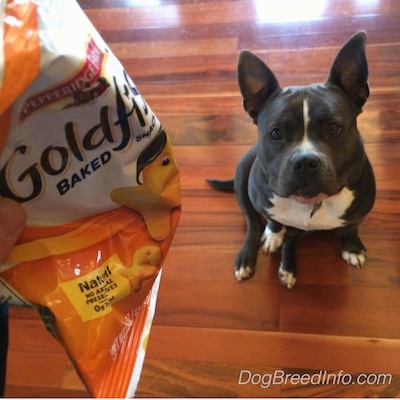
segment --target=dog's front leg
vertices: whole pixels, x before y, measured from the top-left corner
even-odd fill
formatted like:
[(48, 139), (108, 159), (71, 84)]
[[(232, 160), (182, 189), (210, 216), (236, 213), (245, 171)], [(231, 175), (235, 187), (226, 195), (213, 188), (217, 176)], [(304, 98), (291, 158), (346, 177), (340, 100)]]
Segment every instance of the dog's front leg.
[(282, 248), (282, 255), (281, 264), (279, 268), (278, 274), (281, 284), (286, 287), (290, 289), (295, 285), (297, 273), (296, 256), (296, 249), (298, 240), (303, 236), (304, 233), (305, 232), (294, 228), (288, 227), (283, 241)]
[(262, 231), (262, 225), (257, 214), (258, 221), (254, 219), (250, 219), (247, 215), (247, 231), (244, 244), (237, 254), (235, 261), (235, 275), (238, 281), (241, 281), (248, 278), (254, 273), (259, 245), (259, 239), (261, 235)]
[(269, 218), (261, 239), (262, 246), (261, 248), (264, 254), (268, 255), (273, 253), (277, 251), (281, 246), (283, 242), (286, 232), (286, 228), (281, 224)]
[(237, 200), (245, 216), (247, 224), (247, 230), (244, 244), (237, 254), (234, 267), (235, 271), (235, 275), (238, 281), (249, 278), (254, 272), (256, 262), (260, 239), (263, 227), (260, 217), (258, 213), (253, 206), (249, 197), (248, 191), (250, 170), (256, 157), (256, 149), (254, 146), (244, 155), (238, 164), (234, 182), (234, 187)]
[(358, 232), (358, 224), (356, 225), (350, 225), (342, 228), (340, 235), (341, 251), (342, 257), (347, 263), (352, 265), (358, 268), (362, 267), (366, 260), (366, 248), (359, 237)]

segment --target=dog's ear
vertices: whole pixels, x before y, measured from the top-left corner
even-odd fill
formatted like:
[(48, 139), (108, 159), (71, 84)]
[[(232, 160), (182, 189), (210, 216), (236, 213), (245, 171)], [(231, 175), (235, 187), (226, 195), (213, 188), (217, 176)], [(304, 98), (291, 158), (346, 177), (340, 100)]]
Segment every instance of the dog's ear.
[(243, 50), (239, 53), (238, 60), (238, 83), (243, 99), (244, 108), (253, 119), (255, 124), (257, 121), (257, 116), (262, 106), (270, 95), (277, 89), (279, 88), (279, 83), (274, 75), (264, 62), (253, 53), (247, 50)]
[(337, 55), (332, 65), (329, 76), (327, 81), (341, 88), (354, 102), (360, 109), (363, 106), (369, 96), (368, 73), (368, 66), (365, 52), (366, 34), (363, 30), (356, 33), (346, 42)]

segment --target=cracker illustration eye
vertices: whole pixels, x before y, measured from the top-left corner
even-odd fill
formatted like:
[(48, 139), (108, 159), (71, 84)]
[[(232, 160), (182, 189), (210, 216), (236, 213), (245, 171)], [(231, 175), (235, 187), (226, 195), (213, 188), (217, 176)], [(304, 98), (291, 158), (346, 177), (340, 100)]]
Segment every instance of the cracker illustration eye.
[(167, 166), (170, 162), (170, 161), (169, 157), (165, 157), (164, 159), (163, 157), (162, 164), (163, 166)]

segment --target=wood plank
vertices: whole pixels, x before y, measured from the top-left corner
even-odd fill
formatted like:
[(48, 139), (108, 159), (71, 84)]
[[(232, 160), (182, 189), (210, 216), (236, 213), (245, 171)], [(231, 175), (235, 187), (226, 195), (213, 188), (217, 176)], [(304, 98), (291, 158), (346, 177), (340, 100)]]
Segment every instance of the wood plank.
[[(9, 309), (9, 317), (10, 321), (9, 326), (10, 331), (9, 346), (9, 350), (17, 352), (50, 353), (54, 354), (65, 355), (65, 350), (61, 345), (47, 330), (41, 318), (37, 309), (26, 307), (27, 308), (10, 306)], [(35, 345), (33, 346), (30, 338), (35, 338)]]
[[(259, 386), (250, 384), (246, 385), (242, 384), (238, 386), (238, 372), (241, 366), (228, 363), (195, 362), (187, 361), (163, 360), (149, 360), (146, 364), (139, 387), (138, 394), (139, 397), (171, 397), (175, 398), (204, 397), (218, 398), (255, 397), (263, 397), (265, 396), (277, 398), (283, 393), (279, 385), (272, 385), (267, 389), (263, 389)], [(274, 374), (275, 369), (266, 367), (259, 367), (255, 370), (259, 375)]]
[[(368, 287), (360, 287), (354, 286), (350, 288), (343, 286), (313, 286), (301, 285), (294, 293), (282, 292), (281, 299), (280, 330), (290, 332), (357, 336), (361, 336), (398, 339), (399, 335), (400, 317), (398, 310), (400, 303), (400, 288)], [(316, 318), (316, 315), (326, 314), (327, 318)]]
[[(171, 87), (171, 94), (164, 89), (164, 93), (169, 97), (179, 93), (174, 88), (174, 83), (178, 83), (183, 80), (187, 82), (184, 94), (189, 96), (195, 94), (199, 97), (204, 97), (205, 90), (200, 91), (197, 85), (207, 88), (209, 92), (225, 96), (223, 90), (230, 83), (229, 89), (236, 96), (240, 96), (236, 83), (236, 75), (237, 55), (240, 49), (249, 48), (267, 63), (275, 74), (281, 86), (304, 85), (325, 81), (334, 58), (338, 51), (341, 44), (349, 37), (345, 36), (335, 47), (305, 49), (300, 52), (295, 48), (274, 50), (267, 46), (239, 46), (231, 51), (227, 51), (220, 55), (208, 55), (200, 54), (193, 56), (179, 56), (146, 58), (142, 55), (149, 51), (156, 55), (165, 51), (163, 43), (146, 47), (142, 52), (136, 51), (119, 51), (119, 45), (115, 44), (112, 48), (116, 49), (118, 54), (125, 55), (120, 60), (123, 66), (132, 77), (135, 83), (149, 101), (158, 91), (158, 85)], [(392, 72), (400, 63), (397, 55), (399, 51), (399, 41), (385, 45), (368, 48), (369, 64), (371, 73), (369, 77), (371, 88), (375, 90), (379, 87), (388, 90), (395, 90), (399, 85), (396, 74)], [(189, 54), (191, 50), (191, 42), (189, 41), (185, 50), (179, 50)], [(150, 82), (152, 90), (143, 90)], [(202, 52), (213, 53), (213, 49), (207, 49)], [(213, 87), (212, 82), (217, 82), (221, 86)], [(195, 41), (192, 47), (198, 46)], [(218, 43), (225, 39), (218, 39)], [(187, 85), (192, 82), (191, 88)], [(183, 86), (178, 86), (181, 90)]]
[[(274, 284), (269, 284), (265, 282), (259, 282), (255, 279), (251, 282), (246, 282), (240, 285), (235, 281), (233, 285), (226, 283), (235, 280), (233, 269), (229, 269), (230, 279), (223, 282), (208, 284), (204, 282), (199, 286), (198, 281), (174, 283), (170, 279), (165, 279), (160, 290), (156, 324), (171, 326), (183, 326), (232, 329), (247, 329), (277, 331), (279, 327), (279, 291), (278, 280), (275, 276), (271, 279)], [(176, 294), (172, 297), (168, 295), (172, 290)], [(197, 266), (202, 269), (201, 264)]]
[[(250, 398), (254, 397), (258, 398), (303, 397), (308, 398), (317, 397), (340, 398), (365, 396), (375, 398), (384, 398), (399, 397), (399, 377), (384, 374), (363, 376), (346, 374), (342, 371), (294, 370), (287, 368), (278, 369), (256, 366), (248, 366), (250, 369), (243, 369), (241, 365), (203, 362), (178, 361), (166, 360), (149, 360), (146, 365), (138, 392), (139, 397), (227, 397), (231, 398), (240, 397)], [(378, 384), (367, 385), (363, 382), (367, 379)], [(308, 383), (304, 384), (299, 383), (299, 378)], [(243, 371), (242, 377), (238, 372)], [(281, 383), (286, 379), (288, 383)], [(357, 383), (359, 378), (361, 383)]]
[(5, 397), (10, 398), (90, 398), (86, 390), (72, 390), (68, 389), (54, 388), (35, 386), (25, 386), (21, 384), (16, 385), (12, 384), (8, 385), (7, 386)]
[(394, 375), (400, 375), (400, 366), (398, 362), (400, 355), (400, 340), (359, 337), (336, 336), (299, 333), (269, 332), (245, 330), (213, 329), (186, 327), (162, 326), (154, 325), (147, 352), (148, 359), (189, 361), (198, 362), (210, 362), (226, 364), (237, 364), (242, 369), (258, 366), (271, 366), (275, 368), (291, 367), (297, 369), (325, 370), (332, 371), (344, 369), (348, 373), (390, 373)]
[(228, 38), (194, 40), (190, 41), (190, 47), (187, 41), (160, 40), (156, 44), (152, 41), (147, 42), (123, 42), (113, 43), (110, 48), (118, 59), (123, 60), (133, 58), (148, 59), (168, 57), (180, 57), (205, 56), (215, 54), (222, 55), (235, 53), (237, 48), (237, 39), (228, 37)]
[[(9, 353), (7, 369), (7, 382), (13, 385), (23, 382), (23, 386), (35, 386), (61, 388), (69, 358), (65, 354), (36, 352), (32, 351), (28, 353), (24, 351), (10, 350)], [(31, 343), (36, 342), (31, 339)]]
[[(224, 1), (179, 4), (179, 10), (176, 4), (158, 5), (150, 5), (146, 7), (118, 8), (107, 8), (106, 12), (102, 9), (86, 8), (86, 13), (95, 26), (100, 30), (113, 28), (113, 30), (128, 29), (134, 24), (137, 28), (152, 28), (170, 26), (183, 26), (197, 24), (207, 24), (231, 22), (246, 22), (250, 21), (271, 22), (285, 22), (285, 17), (288, 12), (287, 7), (283, 8), (285, 12), (281, 12), (283, 6), (275, 5), (269, 6), (264, 2), (257, 2), (250, 4), (244, 0)], [(311, 8), (306, 20), (328, 16), (342, 17), (347, 14), (376, 14), (379, 9), (379, 14), (388, 14), (398, 11), (398, 7), (391, 2), (387, 0), (379, 4), (379, 8), (375, 5), (364, 3), (354, 6), (348, 2), (342, 1), (335, 6), (332, 2), (330, 7), (319, 10), (318, 14)], [(286, 3), (290, 7), (296, 7), (297, 1)], [(117, 26), (113, 25), (114, 21), (118, 21)], [(300, 10), (304, 12), (304, 6)], [(290, 22), (291, 17), (286, 19)]]

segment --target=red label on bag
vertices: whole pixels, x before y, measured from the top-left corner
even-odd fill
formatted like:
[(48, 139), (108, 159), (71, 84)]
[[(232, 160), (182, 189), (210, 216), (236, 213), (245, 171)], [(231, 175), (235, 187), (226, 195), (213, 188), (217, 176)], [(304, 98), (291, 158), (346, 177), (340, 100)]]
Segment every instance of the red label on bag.
[(67, 81), (62, 83), (55, 87), (37, 94), (27, 99), (23, 106), (18, 120), (21, 122), (32, 113), (55, 102), (71, 97), (74, 99), (71, 105), (77, 105), (94, 99), (103, 93), (109, 85), (105, 84), (101, 79), (102, 68), (105, 55), (97, 45), (91, 37), (87, 45), (85, 61), (84, 65), (76, 75)]

